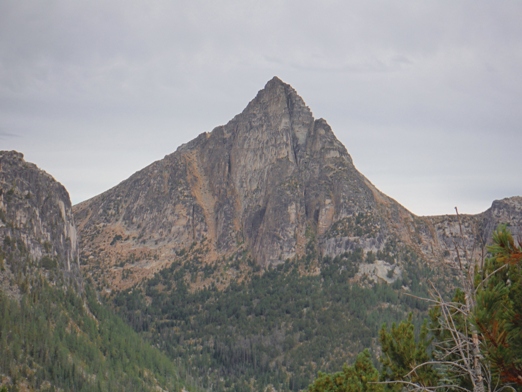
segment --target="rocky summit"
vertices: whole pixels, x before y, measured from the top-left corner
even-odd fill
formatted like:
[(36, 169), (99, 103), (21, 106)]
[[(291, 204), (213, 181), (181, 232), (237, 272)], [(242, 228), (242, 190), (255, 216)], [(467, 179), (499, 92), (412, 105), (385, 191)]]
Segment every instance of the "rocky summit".
[[(244, 258), (265, 269), (277, 265), (288, 259), (334, 257), (356, 249), (375, 255), (387, 249), (389, 261), (369, 258), (370, 265), (360, 269), (360, 274), (385, 275), (391, 264), (401, 265), (400, 249), (408, 249), (428, 263), (453, 263), (455, 256), (455, 235), (464, 240), (466, 248), (473, 249), (483, 246), (492, 229), (502, 220), (520, 224), (522, 203), (519, 197), (496, 202), (491, 210), (477, 216), (462, 216), (459, 224), (456, 216), (434, 217), (417, 217), (380, 191), (356, 169), (349, 154), (324, 119), (315, 119), (303, 100), (291, 86), (274, 76), (239, 115), (226, 124), (199, 136), (163, 159), (153, 163), (113, 188), (74, 207), (75, 218), (81, 235), (81, 255), (85, 271), (109, 291), (129, 288), (190, 253), (197, 253), (202, 264)], [(211, 282), (199, 276), (192, 284), (203, 286)], [(228, 273), (223, 284), (242, 276)]]

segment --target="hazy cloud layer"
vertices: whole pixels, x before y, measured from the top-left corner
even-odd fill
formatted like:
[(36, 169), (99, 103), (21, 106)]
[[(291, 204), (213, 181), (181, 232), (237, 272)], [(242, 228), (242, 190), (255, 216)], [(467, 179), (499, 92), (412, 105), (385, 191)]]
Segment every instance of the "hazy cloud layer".
[(0, 149), (16, 149), (64, 183), (75, 203), (100, 193), (199, 134), (224, 123), (240, 112), (274, 74), (293, 85), (318, 117), (325, 118), (351, 154), (357, 167), (378, 187), (417, 214), (451, 214), (455, 205), (465, 212), (475, 213), (487, 209), (494, 199), (522, 194), (521, 115), (522, 87), (522, 4), (518, 1), (400, 1), (200, 1), (25, 1), (0, 1)]

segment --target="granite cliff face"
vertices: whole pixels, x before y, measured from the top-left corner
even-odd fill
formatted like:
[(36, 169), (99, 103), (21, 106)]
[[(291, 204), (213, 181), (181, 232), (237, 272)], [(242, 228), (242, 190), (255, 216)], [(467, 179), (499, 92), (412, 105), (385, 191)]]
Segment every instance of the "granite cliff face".
[[(346, 149), (337, 139), (324, 119), (314, 119), (310, 110), (292, 87), (273, 77), (242, 112), (225, 125), (200, 135), (160, 161), (155, 162), (108, 191), (74, 207), (75, 218), (81, 235), (82, 258), (87, 272), (105, 287), (119, 289), (130, 287), (179, 259), (188, 252), (198, 253), (202, 263), (247, 257), (263, 268), (306, 255), (334, 257), (358, 248), (375, 253), (387, 249), (394, 262), (400, 263), (400, 249), (411, 249), (427, 262), (453, 261), (453, 239), (460, 233), (456, 217), (416, 217), (396, 202), (379, 191), (356, 169)], [(476, 217), (462, 217), (467, 246), (473, 247), (502, 220), (520, 219), (520, 199), (498, 203), (498, 207)]]
[(81, 291), (82, 281), (79, 265), (79, 252), (76, 229), (69, 196), (64, 187), (35, 165), (24, 161), (22, 154), (14, 151), (0, 151), (0, 284), (8, 292), (15, 296), (20, 292), (28, 289), (37, 271), (41, 272), (50, 282), (64, 284)]

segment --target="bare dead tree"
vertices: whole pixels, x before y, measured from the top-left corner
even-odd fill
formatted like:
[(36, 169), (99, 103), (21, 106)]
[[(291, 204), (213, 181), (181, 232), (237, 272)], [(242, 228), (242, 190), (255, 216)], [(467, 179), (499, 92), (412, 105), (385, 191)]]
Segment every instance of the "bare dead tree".
[[(454, 304), (450, 305), (461, 313), (464, 321), (464, 331), (457, 332), (454, 318), (451, 315), (451, 309), (443, 303), (440, 304), (442, 317), (441, 322), (443, 326), (447, 328), (456, 344), (460, 359), (459, 364), (463, 369), (471, 381), (474, 392), (485, 392), (484, 377), (484, 373), (490, 373), (489, 366), (481, 354), (480, 347), (480, 342), (477, 329), (471, 321), (472, 313), (476, 305), (476, 294), (474, 284), (474, 277), (476, 272), (476, 268), (482, 263), (482, 258), (477, 258), (474, 252), (470, 255), (467, 248), (460, 217), (457, 207), (455, 207), (456, 214), (459, 227), (460, 240), (461, 242), (460, 246), (463, 250), (467, 268), (464, 268), (458, 244), (455, 241), (455, 249), (457, 254), (459, 269), (459, 275), (461, 287), (464, 293), (465, 300), (462, 306), (455, 308)], [(442, 299), (439, 293), (436, 298)], [(473, 246), (474, 251), (477, 248)]]

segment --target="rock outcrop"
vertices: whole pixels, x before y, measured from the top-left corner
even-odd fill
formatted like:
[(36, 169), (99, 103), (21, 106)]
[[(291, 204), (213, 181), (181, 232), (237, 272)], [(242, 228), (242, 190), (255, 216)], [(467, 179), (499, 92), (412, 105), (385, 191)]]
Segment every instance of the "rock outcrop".
[(19, 291), (28, 289), (36, 271), (40, 271), (50, 282), (64, 284), (81, 291), (82, 281), (79, 265), (79, 248), (70, 199), (66, 189), (51, 176), (40, 169), (34, 164), (24, 161), (22, 154), (14, 151), (0, 151), (0, 274), (1, 286), (8, 292), (16, 296)]
[[(308, 254), (332, 257), (359, 248), (376, 253), (385, 249), (400, 263), (397, 247), (409, 247), (425, 260), (438, 262), (453, 259), (453, 239), (460, 234), (456, 217), (416, 217), (395, 201), (379, 191), (354, 166), (350, 156), (324, 119), (315, 119), (310, 110), (292, 87), (275, 77), (257, 95), (242, 112), (225, 125), (200, 135), (160, 161), (155, 162), (106, 192), (74, 207), (75, 216), (81, 236), (82, 259), (86, 270), (105, 286), (120, 289), (129, 287), (175, 261), (188, 251), (198, 248), (202, 263), (248, 254), (261, 268), (276, 265), (287, 259), (303, 257)], [(468, 246), (474, 246), (476, 239), (490, 232), (497, 222), (514, 214), (520, 218), (520, 200), (513, 198), (509, 212), (499, 205), (500, 212), (488, 212), (476, 217), (462, 217)]]

